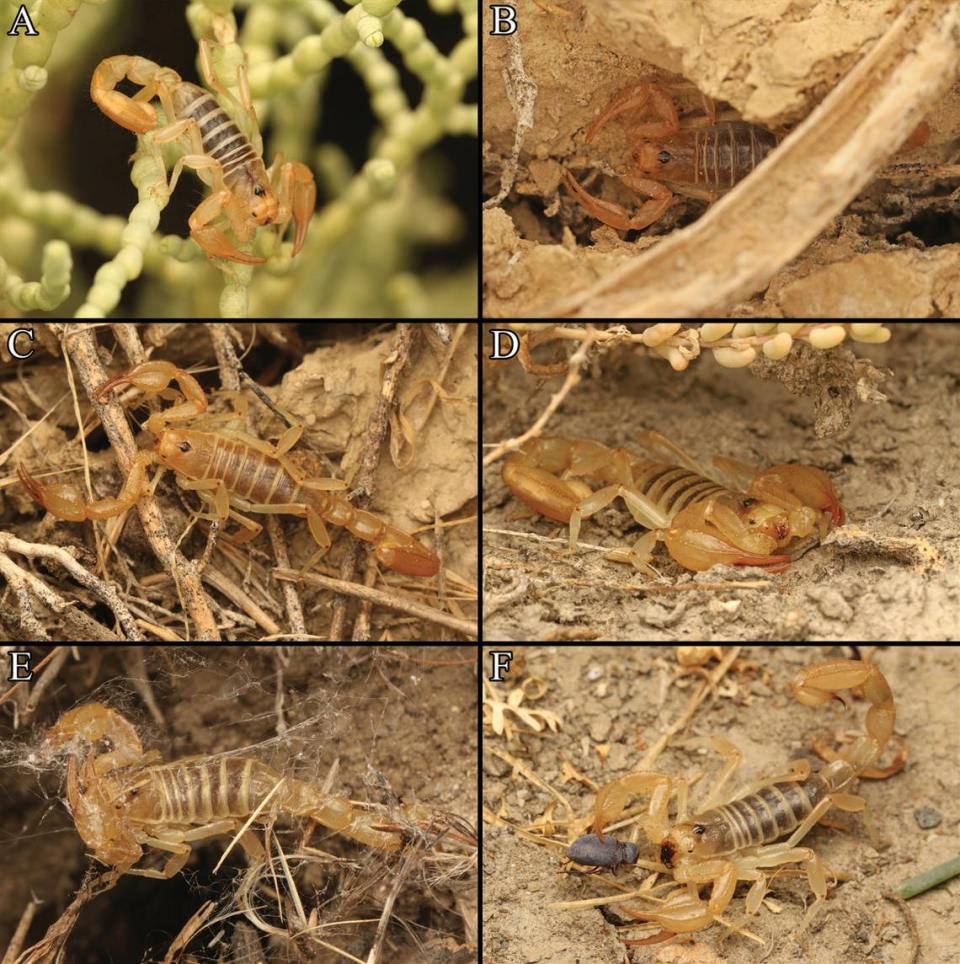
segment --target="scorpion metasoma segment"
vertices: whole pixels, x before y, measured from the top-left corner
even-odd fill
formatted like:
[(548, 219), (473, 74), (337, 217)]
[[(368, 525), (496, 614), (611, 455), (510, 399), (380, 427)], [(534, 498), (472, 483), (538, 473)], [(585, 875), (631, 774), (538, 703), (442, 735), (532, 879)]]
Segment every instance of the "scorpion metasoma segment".
[[(783, 571), (794, 558), (783, 551), (801, 539), (797, 551), (824, 537), (831, 524), (843, 524), (844, 513), (829, 477), (815, 466), (779, 465), (760, 471), (733, 460), (717, 458), (713, 463), (747, 492), (736, 492), (707, 477), (688, 454), (657, 432), (645, 432), (639, 437), (649, 448), (665, 453), (680, 465), (640, 458), (624, 449), (611, 449), (595, 441), (554, 438), (535, 438), (507, 457), (502, 468), (503, 481), (517, 498), (539, 514), (569, 525), (570, 550), (575, 549), (582, 521), (621, 497), (636, 521), (652, 531), (640, 538), (633, 549), (617, 549), (607, 554), (612, 560), (631, 563), (648, 574), (656, 574), (648, 562), (656, 542), (662, 538), (674, 560), (689, 570), (703, 571), (719, 563), (764, 567), (772, 571)], [(594, 492), (584, 479), (604, 485)]]
[[(751, 881), (745, 908), (750, 915), (758, 911), (768, 886), (767, 870), (793, 864), (802, 866), (816, 900), (807, 917), (827, 896), (827, 871), (813, 850), (798, 845), (831, 807), (854, 812), (864, 809), (865, 801), (848, 790), (859, 777), (885, 778), (899, 771), (906, 760), (903, 753), (886, 769), (873, 769), (894, 730), (895, 712), (893, 696), (885, 678), (875, 665), (856, 660), (835, 660), (811, 666), (797, 675), (790, 688), (802, 704), (815, 707), (840, 697), (840, 691), (856, 689), (870, 702), (864, 733), (814, 775), (807, 760), (794, 761), (789, 773), (750, 784), (724, 804), (722, 790), (740, 761), (740, 753), (726, 738), (714, 737), (688, 741), (689, 746), (710, 746), (728, 758), (701, 813), (691, 817), (687, 813), (688, 784), (683, 779), (646, 771), (632, 773), (601, 788), (596, 801), (593, 834), (575, 840), (567, 854), (576, 861), (594, 864), (596, 856), (615, 849), (600, 850), (593, 841), (605, 838), (602, 827), (618, 819), (631, 795), (650, 794), (649, 811), (640, 824), (659, 857), (659, 863), (639, 862), (655, 870), (671, 873), (678, 887), (658, 911), (623, 911), (634, 919), (658, 924), (663, 930), (642, 943), (654, 943), (676, 934), (698, 930), (720, 917), (733, 898), (738, 881)], [(671, 824), (667, 814), (672, 797), (676, 796), (676, 820)], [(699, 892), (704, 884), (712, 888), (705, 903)], [(770, 877), (785, 873), (777, 868)]]
[[(46, 759), (67, 755), (67, 800), (77, 830), (97, 860), (119, 872), (164, 879), (179, 873), (188, 858), (192, 843), (218, 835), (237, 833), (255, 813), (255, 821), (264, 824), (280, 814), (312, 820), (363, 845), (387, 852), (398, 851), (402, 842), (401, 833), (376, 813), (360, 810), (347, 799), (323, 793), (305, 781), (281, 775), (255, 758), (239, 756), (190, 757), (164, 764), (156, 751), (145, 754), (135, 729), (122, 715), (100, 704), (90, 703), (65, 713), (46, 735), (40, 751)], [(171, 854), (161, 870), (135, 867), (146, 846)], [(249, 828), (239, 836), (240, 843), (252, 857), (263, 857), (263, 848)]]
[(22, 464), (17, 465), (18, 476), (33, 498), (54, 515), (70, 521), (110, 518), (130, 509), (149, 490), (145, 471), (154, 462), (173, 470), (181, 487), (195, 491), (222, 523), (231, 518), (244, 528), (233, 539), (244, 542), (256, 537), (263, 527), (240, 513), (244, 511), (268, 514), (287, 514), (306, 518), (311, 535), (321, 549), (306, 565), (308, 569), (332, 544), (324, 522), (346, 528), (353, 535), (374, 545), (376, 558), (385, 567), (411, 576), (430, 577), (439, 570), (439, 558), (411, 535), (354, 506), (334, 491), (347, 487), (340, 479), (308, 477), (285, 456), (300, 437), (302, 426), (287, 428), (274, 446), (212, 420), (218, 431), (202, 431), (179, 426), (194, 419), (200, 427), (208, 402), (201, 387), (190, 374), (163, 360), (144, 362), (128, 372), (113, 377), (98, 389), (98, 397), (126, 382), (148, 393), (164, 393), (175, 379), (185, 399), (174, 407), (151, 415), (145, 426), (155, 437), (155, 449), (139, 451), (119, 496), (87, 503), (78, 487), (68, 483), (45, 485), (33, 478)]
[(568, 190), (589, 213), (604, 223), (619, 230), (642, 229), (652, 224), (664, 215), (674, 200), (674, 192), (712, 202), (753, 171), (780, 144), (781, 136), (769, 130), (738, 120), (718, 120), (712, 106), (708, 117), (681, 121), (672, 97), (659, 85), (644, 83), (629, 88), (618, 95), (590, 127), (586, 137), (587, 144), (616, 116), (627, 113), (640, 115), (649, 110), (658, 119), (630, 127), (632, 169), (620, 179), (629, 189), (650, 198), (632, 215), (621, 205), (592, 196), (564, 169), (563, 176)]
[[(240, 103), (216, 78), (211, 59), (210, 41), (200, 41), (201, 70), (205, 84), (246, 114), (248, 134), (244, 134), (208, 91), (184, 80), (175, 72), (140, 56), (120, 55), (101, 61), (92, 75), (90, 95), (101, 111), (121, 126), (139, 135), (152, 131), (157, 163), (164, 168), (159, 145), (186, 137), (190, 152), (178, 158), (166, 193), (172, 194), (184, 166), (193, 169), (213, 190), (188, 219), (192, 238), (211, 256), (249, 264), (265, 263), (265, 258), (240, 251), (213, 222), (222, 215), (241, 244), (248, 243), (259, 226), (275, 224), (281, 237), (292, 218), (295, 224), (293, 255), (300, 253), (316, 202), (315, 180), (308, 167), (298, 162), (286, 162), (279, 153), (269, 170), (262, 162), (262, 141), (243, 66), (239, 68)], [(120, 93), (115, 87), (125, 78), (143, 87), (133, 98)], [(156, 109), (149, 101), (156, 96), (164, 109), (165, 123), (160, 126)]]

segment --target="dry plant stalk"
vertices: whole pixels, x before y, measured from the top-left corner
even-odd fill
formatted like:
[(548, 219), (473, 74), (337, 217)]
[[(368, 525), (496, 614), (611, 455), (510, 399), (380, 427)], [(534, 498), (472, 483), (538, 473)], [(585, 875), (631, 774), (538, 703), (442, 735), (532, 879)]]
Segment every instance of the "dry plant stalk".
[(547, 305), (537, 313), (551, 317), (689, 317), (719, 311), (759, 291), (781, 267), (801, 252), (878, 172), (952, 83), (960, 63), (960, 0), (930, 4), (912, 0), (872, 49), (757, 171), (743, 181), (690, 227), (678, 231), (579, 293)]

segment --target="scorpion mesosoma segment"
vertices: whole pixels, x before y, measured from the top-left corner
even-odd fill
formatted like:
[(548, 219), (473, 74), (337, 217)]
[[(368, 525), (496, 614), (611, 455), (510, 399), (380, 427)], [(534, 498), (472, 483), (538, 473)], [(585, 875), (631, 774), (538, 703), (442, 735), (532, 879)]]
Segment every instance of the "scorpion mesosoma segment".
[(358, 538), (374, 544), (376, 557), (383, 566), (410, 576), (430, 577), (438, 572), (439, 558), (411, 535), (356, 507), (332, 490), (342, 490), (346, 484), (336, 479), (307, 477), (285, 454), (301, 436), (301, 426), (288, 428), (274, 446), (240, 432), (219, 428), (217, 432), (188, 429), (178, 425), (203, 415), (208, 403), (202, 388), (190, 374), (165, 361), (154, 360), (111, 378), (98, 391), (98, 397), (126, 382), (148, 393), (163, 393), (175, 379), (185, 399), (180, 404), (150, 416), (145, 427), (155, 436), (155, 448), (139, 452), (119, 496), (87, 503), (77, 486), (67, 483), (45, 485), (30, 476), (23, 464), (17, 466), (19, 478), (37, 502), (57, 517), (72, 521), (109, 518), (132, 508), (148, 489), (146, 470), (154, 462), (173, 470), (181, 487), (195, 491), (222, 523), (231, 518), (243, 527), (234, 540), (243, 542), (255, 538), (263, 528), (237, 510), (269, 514), (288, 514), (306, 518), (308, 527), (322, 554), (332, 543), (323, 521), (345, 528)]
[[(817, 707), (833, 699), (847, 703), (839, 692), (856, 689), (870, 702), (864, 733), (814, 775), (807, 760), (794, 761), (788, 773), (748, 785), (724, 804), (722, 790), (739, 763), (741, 753), (726, 738), (712, 737), (688, 741), (688, 745), (712, 747), (728, 758), (701, 813), (687, 816), (688, 783), (682, 779), (648, 771), (635, 772), (602, 787), (597, 795), (592, 833), (574, 842), (567, 854), (574, 860), (591, 864), (604, 862), (596, 858), (625, 852), (607, 843), (602, 828), (620, 817), (631, 795), (650, 795), (649, 810), (640, 823), (660, 860), (650, 868), (671, 873), (678, 887), (657, 912), (628, 911), (632, 918), (657, 924), (663, 931), (640, 943), (656, 943), (673, 935), (702, 929), (721, 916), (732, 900), (738, 881), (751, 881), (745, 907), (749, 914), (757, 913), (767, 889), (766, 870), (800, 864), (817, 900), (810, 912), (827, 897), (827, 871), (813, 850), (798, 845), (832, 807), (854, 812), (864, 809), (864, 799), (847, 791), (859, 777), (885, 778), (901, 770), (906, 758), (902, 752), (888, 768), (873, 768), (891, 737), (895, 723), (894, 699), (887, 681), (876, 665), (854, 660), (835, 660), (807, 667), (790, 684), (794, 696), (804, 705)], [(676, 796), (676, 822), (668, 820), (669, 803)], [(702, 885), (711, 885), (709, 897), (704, 903), (699, 892)]]
[(717, 121), (714, 110), (708, 117), (681, 121), (672, 98), (661, 86), (645, 83), (628, 88), (616, 97), (588, 130), (585, 142), (590, 143), (612, 119), (622, 114), (652, 112), (658, 119), (630, 127), (632, 170), (620, 179), (635, 193), (649, 197), (633, 215), (619, 204), (592, 196), (564, 169), (563, 177), (568, 190), (593, 217), (618, 230), (644, 229), (661, 218), (673, 202), (674, 192), (711, 202), (745, 177), (780, 143), (782, 137), (766, 129), (741, 121)]
[[(780, 464), (759, 472), (731, 459), (714, 459), (715, 465), (745, 488), (746, 494), (726, 488), (707, 476), (687, 453), (657, 432), (644, 432), (639, 440), (655, 450), (667, 453), (681, 465), (641, 458), (623, 449), (611, 449), (595, 441), (554, 438), (533, 439), (506, 458), (502, 471), (503, 480), (516, 497), (536, 512), (569, 526), (569, 546), (575, 549), (582, 521), (620, 497), (637, 522), (651, 530), (630, 549), (615, 549), (606, 556), (614, 561), (628, 562), (647, 574), (656, 574), (648, 562), (656, 542), (662, 539), (674, 560), (689, 570), (703, 571), (719, 563), (761, 567), (782, 572), (794, 558), (784, 552), (795, 540), (822, 538), (831, 524), (843, 524), (844, 512), (828, 475), (816, 467)], [(583, 480), (604, 484), (595, 492)]]
[[(47, 733), (40, 750), (46, 759), (67, 755), (67, 801), (78, 832), (97, 860), (119, 872), (164, 879), (177, 875), (188, 859), (193, 842), (239, 831), (253, 815), (261, 824), (280, 814), (309, 819), (364, 845), (391, 853), (401, 848), (401, 834), (374, 814), (361, 811), (345, 798), (324, 794), (307, 782), (280, 774), (256, 758), (236, 756), (190, 757), (163, 764), (156, 750), (145, 754), (135, 728), (121, 714), (95, 702), (66, 712)], [(170, 853), (162, 870), (137, 867), (145, 846)], [(238, 840), (251, 857), (262, 857), (264, 851), (253, 833), (246, 829)]]
[[(172, 194), (184, 166), (193, 169), (213, 191), (188, 218), (192, 238), (211, 256), (248, 264), (264, 263), (266, 259), (239, 250), (213, 222), (222, 215), (241, 244), (249, 242), (258, 226), (276, 224), (280, 238), (292, 218), (295, 224), (293, 255), (300, 253), (316, 202), (315, 180), (308, 167), (299, 162), (286, 162), (279, 153), (269, 170), (262, 161), (262, 141), (242, 64), (239, 71), (240, 103), (215, 77), (208, 40), (200, 41), (201, 72), (206, 85), (246, 113), (253, 144), (207, 90), (183, 80), (176, 72), (139, 56), (119, 55), (103, 60), (93, 72), (89, 93), (101, 111), (121, 126), (139, 135), (152, 131), (157, 163), (164, 168), (159, 145), (185, 137), (190, 150), (176, 161), (166, 193)], [(132, 99), (121, 93), (115, 87), (125, 78), (143, 87)], [(149, 101), (155, 96), (161, 101), (166, 123), (160, 126), (156, 109)]]

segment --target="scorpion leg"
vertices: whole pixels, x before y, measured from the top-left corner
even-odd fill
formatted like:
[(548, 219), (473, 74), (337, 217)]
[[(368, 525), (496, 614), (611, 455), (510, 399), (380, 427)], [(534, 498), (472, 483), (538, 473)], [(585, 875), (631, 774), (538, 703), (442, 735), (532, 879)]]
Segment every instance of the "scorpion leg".
[[(187, 831), (172, 831), (167, 834), (162, 834), (140, 837), (138, 841), (141, 845), (169, 852), (171, 855), (160, 871), (149, 868), (132, 868), (126, 871), (132, 875), (156, 879), (170, 879), (180, 872), (186, 863), (192, 850), (190, 843), (197, 842), (223, 834), (230, 833), (237, 829), (237, 820), (225, 818)], [(239, 838), (244, 850), (252, 857), (263, 856), (263, 851), (253, 834), (248, 831)], [(252, 847), (249, 838), (253, 838)]]

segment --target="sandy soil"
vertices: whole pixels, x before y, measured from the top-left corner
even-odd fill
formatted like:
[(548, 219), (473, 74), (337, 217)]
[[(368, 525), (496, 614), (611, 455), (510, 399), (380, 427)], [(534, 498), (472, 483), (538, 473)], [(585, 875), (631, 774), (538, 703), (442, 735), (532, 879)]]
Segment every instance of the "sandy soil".
[[(656, 429), (707, 463), (717, 454), (760, 466), (790, 461), (818, 466), (831, 474), (849, 521), (779, 576), (726, 566), (696, 576), (681, 569), (659, 546), (653, 559), (664, 580), (651, 584), (631, 567), (607, 561), (596, 548), (565, 555), (566, 530), (544, 518), (518, 518), (522, 509), (500, 480), (501, 461), (486, 467), (484, 480), (485, 634), (486, 640), (549, 641), (568, 639), (629, 640), (957, 640), (960, 635), (960, 578), (957, 571), (958, 502), (951, 482), (960, 471), (960, 408), (960, 326), (953, 324), (900, 324), (886, 346), (855, 345), (854, 353), (893, 373), (879, 387), (889, 401), (853, 407), (848, 418), (841, 398), (831, 413), (835, 384), (823, 380), (829, 369), (804, 386), (802, 397), (792, 397), (781, 382), (758, 380), (750, 369), (724, 370), (708, 355), (679, 375), (663, 362), (621, 348), (600, 357), (546, 425), (543, 435), (591, 439), (637, 451), (632, 439), (642, 429)], [(528, 430), (560, 386), (562, 379), (529, 376), (514, 362), (486, 363), (483, 438), (487, 447)], [(586, 547), (631, 546), (642, 532), (619, 501), (584, 523), (580, 538)], [(891, 539), (902, 539), (929, 559), (892, 549)], [(566, 349), (550, 355), (545, 345), (538, 361), (564, 360)], [(715, 588), (723, 582), (752, 583), (752, 588)], [(837, 355), (835, 377), (850, 369)], [(834, 434), (818, 440), (815, 427)]]
[[(730, 922), (760, 936), (763, 946), (715, 925), (682, 940), (680, 945), (625, 948), (620, 939), (641, 936), (636, 929), (618, 934), (596, 909), (558, 910), (550, 904), (608, 895), (636, 887), (645, 874), (636, 868), (592, 876), (569, 870), (561, 855), (568, 837), (562, 800), (568, 801), (576, 818), (591, 818), (595, 791), (569, 776), (574, 770), (598, 786), (634, 770), (646, 751), (683, 713), (701, 678), (693, 675), (670, 685), (679, 667), (673, 647), (515, 647), (511, 687), (532, 676), (546, 682), (543, 697), (523, 707), (554, 712), (562, 718), (562, 731), (533, 733), (520, 723), (511, 743), (484, 730), (484, 948), (486, 959), (502, 964), (558, 962), (779, 962), (905, 964), (913, 960), (935, 964), (957, 961), (960, 924), (956, 911), (957, 881), (927, 892), (902, 907), (882, 897), (900, 882), (955, 855), (956, 821), (952, 802), (960, 789), (956, 768), (946, 763), (960, 754), (958, 674), (960, 651), (957, 647), (882, 647), (869, 654), (889, 680), (898, 706), (897, 734), (903, 737), (910, 758), (904, 771), (883, 781), (861, 781), (858, 790), (868, 804), (864, 814), (834, 813), (805, 838), (830, 868), (851, 876), (834, 887), (811, 930), (798, 932), (811, 893), (803, 880), (780, 878), (771, 885), (772, 901), (754, 917), (745, 916), (740, 888), (728, 914)], [(734, 780), (743, 782), (784, 770), (788, 759), (804, 757), (818, 765), (810, 741), (862, 729), (865, 704), (857, 699), (850, 714), (828, 707), (818, 711), (798, 705), (790, 696), (787, 684), (798, 670), (828, 656), (850, 658), (849, 647), (743, 647), (731, 673), (720, 683), (717, 700), (703, 702), (686, 731), (675, 735), (653, 769), (690, 777), (705, 772), (704, 787), (720, 761), (714, 754), (677, 747), (684, 736), (724, 735), (739, 746), (745, 758)], [(544, 783), (539, 787), (495, 752), (505, 752)], [(923, 808), (936, 812), (937, 827), (921, 830), (918, 821)], [(915, 959), (908, 917), (915, 923), (922, 951)], [(546, 813), (550, 843), (540, 838)], [(641, 857), (650, 857), (649, 845), (641, 840)], [(631, 839), (630, 828), (617, 832), (620, 839)], [(510, 827), (533, 831), (525, 837)]]
[[(352, 799), (397, 807), (399, 800), (457, 816), (474, 825), (476, 817), (476, 688), (474, 647), (443, 646), (391, 650), (367, 647), (266, 648), (170, 647), (147, 653), (144, 666), (137, 647), (84, 647), (63, 666), (26, 725), (20, 700), (18, 729), (12, 729), (9, 701), (0, 724), (0, 826), (6, 863), (0, 886), (0, 948), (5, 948), (31, 893), (43, 901), (23, 946), (30, 948), (61, 915), (94, 865), (64, 806), (63, 774), (58, 767), (41, 767), (32, 753), (61, 713), (81, 703), (100, 701), (126, 716), (136, 727), (146, 750), (159, 750), (165, 760), (239, 749), (284, 773), (322, 784), (330, 775), (332, 791)], [(196, 843), (185, 871), (166, 881), (127, 876), (82, 908), (66, 947), (65, 962), (159, 962), (194, 913), (213, 900), (213, 915), (187, 945), (191, 961), (270, 961), (327, 962), (344, 959), (301, 935), (295, 942), (259, 932), (239, 914), (237, 892), (248, 864), (237, 846), (215, 872), (229, 841), (227, 835)], [(309, 845), (327, 855), (302, 859), (303, 822), (279, 818), (276, 838), (290, 857), (305, 915), (314, 914), (326, 941), (359, 957), (369, 952), (383, 906), (402, 866), (395, 860), (318, 827)], [(386, 960), (462, 962), (475, 959), (476, 863), (464, 850), (457, 870), (450, 859), (436, 866), (426, 857), (407, 867), (385, 944)], [(254, 905), (279, 935), (297, 915), (283, 884), (284, 919), (266, 888), (256, 893)], [(146, 689), (153, 693), (162, 722), (144, 705)], [(242, 940), (256, 943), (257, 956), (240, 956)]]

